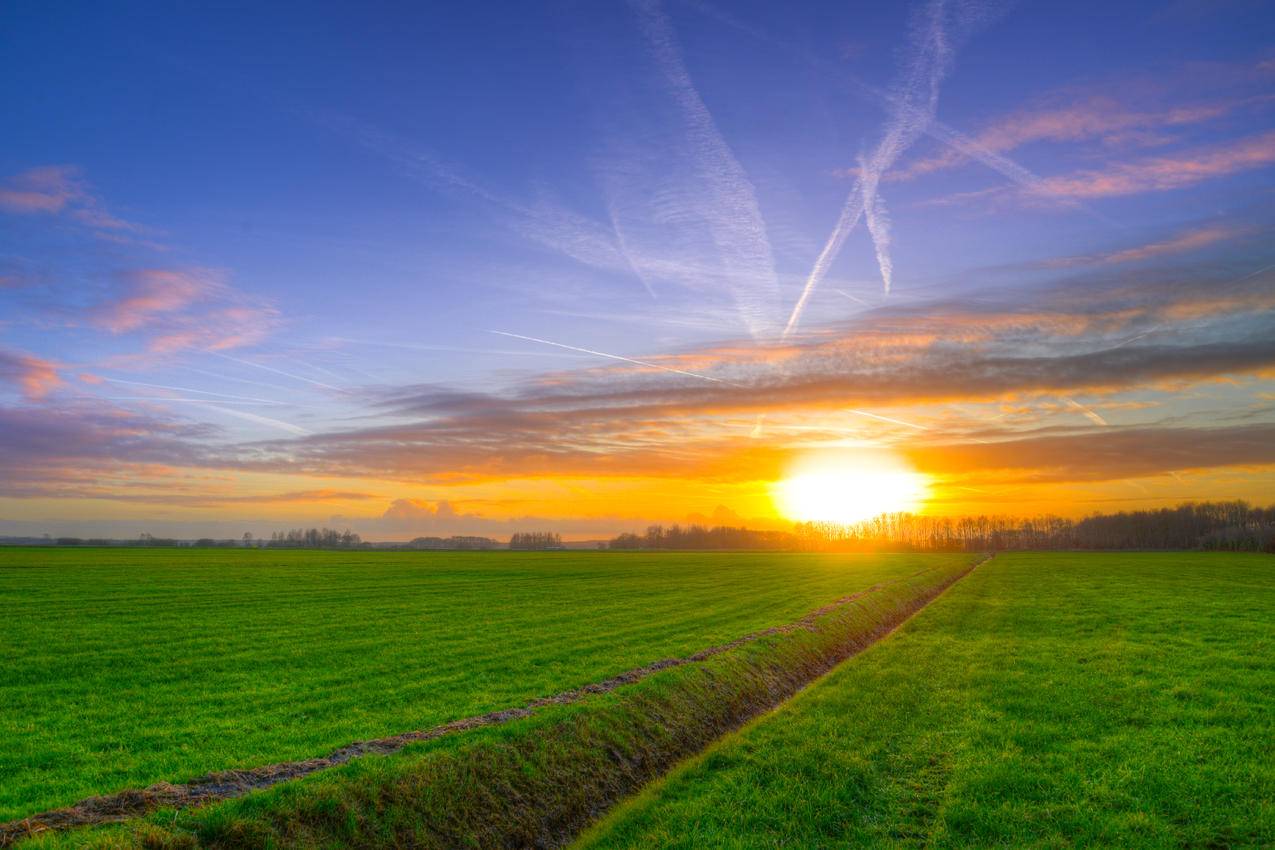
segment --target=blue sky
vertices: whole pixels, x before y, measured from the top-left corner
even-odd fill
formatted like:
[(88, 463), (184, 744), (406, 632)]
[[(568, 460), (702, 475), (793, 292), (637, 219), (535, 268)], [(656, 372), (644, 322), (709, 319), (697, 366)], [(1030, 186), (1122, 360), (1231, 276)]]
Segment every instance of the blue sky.
[[(582, 534), (649, 516), (678, 491), (662, 520), (722, 506), (744, 518), (767, 515), (766, 486), (794, 455), (836, 447), (846, 409), (865, 409), (927, 427), (853, 437), (923, 465), (946, 494), (932, 509), (970, 509), (951, 494), (1009, 488), (1004, 458), (973, 471), (951, 461), (963, 445), (1013, 444), (1065, 435), (1110, 442), (1120, 433), (1216, 427), (1269, 428), (1267, 351), (1233, 351), (1270, 331), (1270, 213), (1275, 161), (1275, 15), (1265, 3), (946, 3), (563, 3), (483, 6), (11, 5), (0, 15), (0, 102), (7, 128), (0, 152), (0, 383), (9, 482), (0, 515), (14, 530), (81, 522), (232, 523), (339, 518), (378, 530), (399, 501), (420, 507), (421, 525), (503, 529), (523, 516), (577, 522)], [(1031, 476), (1034, 504), (1074, 514), (1119, 490), (1138, 500), (1259, 495), (1271, 480), (1262, 430), (1226, 435), (1243, 447), (1199, 463), (1166, 454), (1144, 468)], [(911, 386), (919, 355), (960, 363), (982, 352), (1052, 363), (1112, 348), (1095, 376), (984, 385), (954, 370), (951, 393), (856, 397), (864, 374), (898, 367), (897, 386)], [(589, 422), (566, 434), (524, 425), (536, 398), (566, 394), (534, 410)], [(844, 381), (845, 404), (803, 391), (813, 376)], [(1165, 364), (1206, 361), (1210, 351), (1221, 359), (1204, 373)], [(888, 344), (846, 354), (888, 327)], [(50, 446), (35, 438), (60, 428), (75, 436)], [(1129, 350), (1157, 363), (1129, 368)], [(998, 424), (971, 428), (971, 410)], [(701, 465), (677, 459), (693, 443)]]

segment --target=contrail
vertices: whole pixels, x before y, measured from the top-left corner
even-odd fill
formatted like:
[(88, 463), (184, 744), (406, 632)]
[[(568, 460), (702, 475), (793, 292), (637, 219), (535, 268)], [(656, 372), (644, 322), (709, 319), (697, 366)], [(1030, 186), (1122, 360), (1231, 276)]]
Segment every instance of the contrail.
[[(935, 116), (941, 83), (951, 68), (954, 51), (944, 24), (946, 13), (946, 0), (930, 0), (923, 15), (923, 23), (895, 97), (888, 101), (890, 114), (882, 137), (870, 156), (860, 157), (859, 173), (836, 224), (814, 266), (786, 324), (783, 336), (787, 337), (795, 330), (808, 300), (838, 255), (847, 237), (863, 217), (867, 218), (882, 277), (884, 292), (888, 295), (892, 284), (893, 266), (890, 251), (889, 221), (878, 195), (879, 184), (884, 174), (929, 126)], [(968, 25), (973, 21), (960, 19), (965, 9), (957, 8), (958, 22)]]
[(1128, 345), (1136, 341), (1146, 337), (1160, 330), (1161, 326), (1158, 325), (1150, 329), (1120, 342), (1107, 350), (1109, 351), (1118, 349)]
[(216, 379), (237, 382), (284, 392), (290, 392), (295, 391), (291, 388), (262, 382), (235, 376), (212, 372), (193, 367), (185, 366), (184, 370)]
[(314, 385), (326, 389), (341, 393), (346, 393), (344, 389), (312, 379), (290, 373), (274, 368), (214, 351), (206, 351), (205, 353), (248, 366), (256, 368), (295, 380)]
[(574, 359), (581, 359), (583, 355), (566, 353), (526, 351), (464, 347), (440, 345), (430, 345), (354, 339), (349, 338), (335, 337), (335, 341), (375, 347), (387, 347), (408, 350), (507, 356), (509, 355), (569, 358)]
[(1080, 412), (1087, 418), (1095, 424), (1104, 427), (1110, 425), (1101, 415), (1089, 408), (1081, 404), (1069, 397), (1064, 397), (1064, 400), (1074, 409)]
[[(855, 94), (878, 103), (888, 110), (909, 108), (894, 95), (845, 72), (842, 68), (814, 57), (805, 49), (793, 43), (774, 37), (771, 33), (749, 25), (703, 0), (686, 0), (690, 4), (706, 14), (758, 40), (772, 44), (811, 66), (838, 75)], [(1031, 192), (1045, 195), (1043, 178), (1002, 154), (980, 143), (972, 137), (932, 116), (921, 131), (926, 135), (981, 163)], [(1100, 218), (1107, 219), (1078, 203), (1067, 203)]]
[[(688, 4), (715, 19), (758, 40), (772, 44), (813, 67), (836, 74), (857, 95), (878, 103), (886, 109), (894, 126), (907, 126), (912, 138), (896, 137), (904, 143), (895, 158), (914, 142), (916, 134), (924, 134), (999, 173), (1031, 194), (1050, 196), (1041, 177), (1008, 157), (937, 119), (928, 102), (917, 106), (915, 88), (896, 93), (888, 92), (845, 73), (843, 69), (818, 59), (803, 48), (744, 22), (703, 0), (687, 0)], [(828, 241), (819, 255), (784, 331), (785, 337), (794, 331), (813, 290), (824, 277), (848, 235), (867, 211), (864, 202), (870, 196), (875, 200), (871, 205), (874, 216), (884, 210), (875, 189), (886, 169), (877, 169), (873, 185), (868, 186), (861, 180), (857, 181)], [(883, 284), (892, 283), (893, 267), (888, 255), (889, 227), (878, 217), (874, 239), (879, 266), (883, 257), (887, 262), (883, 269)], [(1110, 219), (1077, 202), (1064, 200), (1066, 204), (1110, 224)], [(967, 6), (965, 29), (972, 30), (978, 21), (980, 9)], [(998, 10), (991, 8), (981, 15), (985, 20), (993, 17)], [(941, 1), (930, 4), (941, 11)], [(946, 73), (946, 69), (936, 66), (932, 70)], [(931, 22), (942, 22), (931, 15)], [(877, 151), (889, 153), (879, 145)], [(882, 143), (889, 141), (889, 133)]]
[(148, 387), (172, 391), (192, 393), (213, 396), (226, 399), (273, 405), (279, 405), (279, 401), (227, 394), (195, 389), (136, 381), (110, 378), (103, 378), (109, 382), (119, 384)]
[(271, 402), (239, 401), (220, 399), (204, 399), (167, 396), (100, 396), (100, 398), (113, 401), (178, 402), (211, 405), (230, 405), (251, 406), (274, 405), (277, 403)]
[(342, 376), (326, 368), (304, 361), (297, 357), (288, 355), (281, 355), (286, 359), (303, 367), (326, 374), (340, 380)]
[(112, 400), (124, 400), (145, 401), (153, 403), (186, 403), (202, 405), (207, 409), (213, 410), (229, 416), (269, 426), (300, 436), (308, 436), (311, 432), (299, 426), (273, 418), (231, 408), (220, 406), (226, 404), (258, 404), (259, 402), (216, 401), (203, 399), (196, 399), (161, 396), (162, 397), (117, 397)]
[(257, 414), (211, 405), (205, 405), (210, 409), (215, 410), (227, 415), (275, 428), (300, 436), (308, 436), (311, 432), (297, 425)]
[(655, 363), (575, 346), (568, 345), (543, 339), (495, 330), (490, 330), (491, 333), (513, 338), (547, 345), (642, 366), (668, 372), (731, 386), (740, 386), (718, 378), (665, 366)]
[[(877, 194), (881, 175), (876, 173), (870, 181), (866, 182), (863, 203), (865, 217), (882, 277), (884, 295), (890, 295), (893, 277), (893, 265), (890, 253), (891, 240), (890, 221), (884, 199)], [(861, 172), (868, 167), (866, 161), (860, 158)]]
[(1234, 283), (1239, 283), (1244, 282), (1265, 272), (1275, 268), (1275, 264), (1269, 264), (1233, 282)]
[(745, 323), (754, 336), (770, 328), (772, 310), (780, 295), (773, 254), (753, 183), (723, 137), (688, 72), (672, 26), (660, 7), (659, 0), (631, 0), (630, 5), (639, 16), (643, 32), (688, 127), (688, 139), (696, 166), (712, 194), (714, 203), (705, 213), (706, 222), (722, 258), (726, 279), (736, 282), (735, 298)]
[(920, 430), (930, 430), (927, 426), (917, 424), (904, 421), (857, 409), (851, 409), (847, 412), (876, 419), (890, 423)]
[(607, 202), (608, 216), (617, 246), (634, 275), (638, 278), (652, 300), (658, 300), (658, 296), (647, 277), (636, 262), (621, 228), (613, 199), (608, 197)]
[(857, 296), (851, 294), (840, 289), (834, 289), (833, 291), (851, 300), (864, 306), (870, 307), (874, 305), (869, 302)]

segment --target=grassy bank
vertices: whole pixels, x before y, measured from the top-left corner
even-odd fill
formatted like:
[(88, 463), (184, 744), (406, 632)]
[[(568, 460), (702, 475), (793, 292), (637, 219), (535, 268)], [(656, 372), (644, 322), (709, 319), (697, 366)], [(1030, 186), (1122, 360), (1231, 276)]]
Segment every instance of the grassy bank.
[(418, 745), (391, 757), (370, 757), (243, 798), (180, 813), (159, 812), (138, 824), (45, 836), (29, 843), (47, 846), (372, 846), (477, 847), (561, 845), (616, 801), (633, 792), (722, 733), (794, 692), (811, 678), (879, 636), (965, 572), (971, 558), (932, 560), (935, 569), (901, 578), (819, 618), (813, 627), (770, 635), (693, 664), (665, 670), (632, 685), (573, 704), (548, 706), (529, 719)]
[(1055, 554), (1002, 555), (970, 576), (897, 633), (777, 711), (714, 747), (617, 812), (580, 844), (581, 848), (990, 847), (1251, 848), (1275, 846), (1275, 559), (1257, 554)]

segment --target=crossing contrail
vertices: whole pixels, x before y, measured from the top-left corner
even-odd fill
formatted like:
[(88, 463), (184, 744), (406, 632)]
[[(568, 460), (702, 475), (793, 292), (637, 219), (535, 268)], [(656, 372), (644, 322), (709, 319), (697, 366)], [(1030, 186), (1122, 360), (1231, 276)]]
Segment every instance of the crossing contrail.
[(850, 409), (848, 412), (862, 416), (872, 418), (890, 423), (920, 430), (930, 430), (927, 426), (912, 423), (857, 409)]
[(710, 376), (666, 366), (656, 363), (565, 344), (539, 338), (495, 330), (491, 330), (490, 333), (537, 343), (629, 363), (668, 372), (730, 386), (739, 386), (728, 381)]

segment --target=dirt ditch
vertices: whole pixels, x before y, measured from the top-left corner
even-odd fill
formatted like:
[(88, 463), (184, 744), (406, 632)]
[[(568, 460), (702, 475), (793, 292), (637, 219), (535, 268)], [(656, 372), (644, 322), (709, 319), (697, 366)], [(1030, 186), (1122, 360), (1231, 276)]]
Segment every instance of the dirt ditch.
[[(211, 773), (177, 785), (163, 782), (140, 789), (131, 789), (85, 799), (69, 806), (0, 824), (0, 847), (8, 847), (25, 838), (48, 831), (120, 822), (163, 808), (185, 808), (230, 799), (334, 767), (369, 754), (390, 755), (412, 744), (529, 717), (542, 708), (574, 703), (640, 681), (663, 670), (686, 665), (697, 664), (762, 638), (805, 630), (815, 630), (820, 619), (870, 595), (937, 569), (929, 566), (910, 575), (847, 595), (812, 611), (792, 623), (759, 630), (725, 643), (705, 648), (685, 657), (662, 659), (591, 684), (531, 700), (525, 705), (456, 720), (427, 729), (348, 744), (323, 757)], [(873, 636), (872, 640), (830, 658), (825, 670), (876, 641), (991, 556), (979, 560), (923, 598), (897, 622)], [(786, 696), (777, 694), (776, 705)]]

